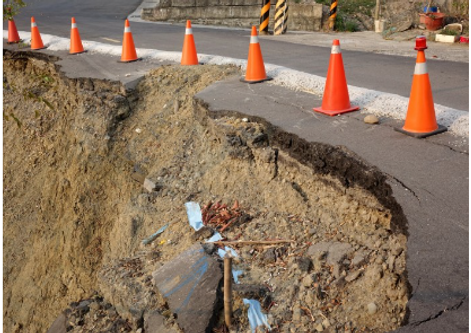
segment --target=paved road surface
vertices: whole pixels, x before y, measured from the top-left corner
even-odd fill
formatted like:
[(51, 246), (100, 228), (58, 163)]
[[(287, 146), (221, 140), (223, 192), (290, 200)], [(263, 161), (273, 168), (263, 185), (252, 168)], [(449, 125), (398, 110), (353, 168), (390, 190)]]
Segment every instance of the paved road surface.
[[(70, 37), (70, 17), (75, 16), (82, 39), (120, 45), (122, 40), (124, 20), (141, 2), (136, 0), (128, 1), (123, 0), (103, 1), (84, 0), (80, 1), (52, 0), (31, 0), (15, 20), (19, 30), (30, 31), (30, 17), (35, 16), (40, 32), (66, 37)], [(415, 60), (407, 57), (373, 54), (375, 53), (342, 50), (348, 84), (396, 94), (407, 97), (409, 96)], [(330, 53), (330, 48), (296, 44), (261, 37), (261, 46), (265, 62), (283, 66), (326, 77)], [(456, 62), (428, 59), (428, 65), (435, 103), (462, 110), (469, 110), (469, 64)], [(247, 59), (249, 30), (212, 29), (198, 26), (194, 31), (198, 52), (243, 59)], [(185, 27), (181, 24), (160, 24), (132, 22), (131, 26), (136, 47), (148, 48), (172, 51), (181, 51)]]

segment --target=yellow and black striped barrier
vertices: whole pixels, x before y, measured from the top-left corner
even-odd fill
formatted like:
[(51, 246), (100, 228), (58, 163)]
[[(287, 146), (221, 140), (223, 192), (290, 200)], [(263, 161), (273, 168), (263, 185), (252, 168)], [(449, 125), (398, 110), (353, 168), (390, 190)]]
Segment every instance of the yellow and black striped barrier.
[(263, 0), (262, 3), (261, 11), (260, 16), (260, 21), (259, 32), (262, 34), (268, 34), (269, 15), (270, 7), (270, 0)]
[(274, 35), (278, 35), (286, 33), (287, 29), (288, 11), (288, 6), (286, 0), (278, 0), (276, 4), (275, 15), (275, 20)]
[(337, 0), (331, 0), (331, 2), (329, 14), (329, 29), (332, 31), (334, 29), (336, 17), (337, 15)]

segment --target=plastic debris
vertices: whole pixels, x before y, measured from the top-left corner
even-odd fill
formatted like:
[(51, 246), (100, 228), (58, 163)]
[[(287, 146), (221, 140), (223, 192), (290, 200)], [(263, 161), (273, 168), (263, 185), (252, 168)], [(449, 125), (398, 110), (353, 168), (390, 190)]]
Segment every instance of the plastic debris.
[(247, 305), (248, 304), (249, 305), (248, 314), (249, 321), (252, 333), (254, 333), (257, 327), (262, 325), (266, 326), (270, 331), (272, 329), (271, 328), (268, 323), (267, 318), (267, 316), (261, 311), (261, 307), (260, 303), (256, 300), (243, 299), (243, 303)]
[(208, 242), (215, 242), (220, 240), (223, 239), (222, 235), (220, 233), (216, 232), (213, 234), (214, 235), (205, 241)]
[(233, 270), (232, 272), (233, 278), (235, 283), (238, 284), (239, 282), (238, 277), (243, 274), (243, 271), (241, 270)]
[[(218, 255), (223, 259), (227, 252), (229, 252), (230, 253), (232, 257), (238, 257), (238, 255), (236, 251), (226, 246), (225, 249), (218, 249)], [(206, 240), (206, 242), (215, 242), (220, 240), (224, 238), (222, 236), (219, 232), (215, 232), (212, 237)], [(239, 283), (238, 278), (243, 272), (242, 270), (234, 270), (233, 268), (232, 273), (235, 283)]]
[(188, 202), (184, 204), (186, 208), (189, 221), (189, 224), (197, 231), (203, 227), (202, 216), (200, 207), (198, 203), (194, 202)]
[(166, 230), (169, 225), (170, 224), (166, 224), (153, 234), (149, 237), (148, 238), (143, 240), (142, 242), (145, 246), (146, 245), (154, 241), (158, 236), (159, 235)]
[[(203, 227), (202, 216), (201, 210), (199, 204), (195, 202), (186, 202), (185, 205), (190, 225), (197, 231)], [(217, 254), (223, 259), (228, 252), (232, 257), (237, 258), (238, 256), (237, 252), (233, 249), (225, 245), (224, 249), (218, 249)], [(215, 232), (206, 242), (216, 242), (222, 240), (223, 236), (219, 232)], [(235, 283), (239, 283), (238, 277), (243, 274), (243, 270), (236, 270), (232, 269), (232, 275)], [(260, 314), (255, 311), (252, 316), (263, 318), (264, 315), (260, 312)], [(259, 311), (261, 310), (259, 301), (247, 300), (249, 302), (257, 302)], [(257, 305), (255, 305), (250, 308), (257, 308)], [(250, 309), (249, 311), (249, 321), (250, 319)], [(264, 318), (265, 322), (266, 322), (266, 317)], [(269, 327), (268, 324), (267, 322), (267, 327)]]
[(233, 249), (229, 247), (226, 246), (224, 249), (218, 249), (218, 255), (223, 259), (227, 252), (229, 252), (231, 256), (237, 258), (238, 256), (237, 252)]

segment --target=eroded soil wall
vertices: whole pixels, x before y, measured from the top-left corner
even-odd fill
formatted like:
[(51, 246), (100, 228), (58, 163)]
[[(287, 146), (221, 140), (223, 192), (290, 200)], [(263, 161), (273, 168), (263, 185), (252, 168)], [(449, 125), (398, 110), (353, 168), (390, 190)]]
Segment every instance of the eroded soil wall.
[[(240, 283), (269, 286), (272, 301), (267, 306), (270, 324), (281, 332), (322, 329), (383, 332), (395, 329), (405, 320), (408, 288), (406, 269), (406, 221), (382, 173), (345, 149), (306, 142), (256, 119), (242, 120), (243, 116), (228, 113), (211, 114), (192, 96), (212, 82), (238, 73), (237, 68), (224, 66), (164, 66), (153, 71), (132, 91), (126, 91), (120, 83), (86, 79), (71, 79), (62, 75), (53, 58), (36, 53), (4, 51), (4, 309), (4, 330), (8, 332), (45, 332), (67, 304), (98, 294), (106, 296), (107, 289), (100, 280), (123, 258), (144, 256), (148, 274), (197, 241), (187, 221), (184, 203), (190, 200), (204, 204), (210, 201), (231, 204), (237, 201), (247, 217), (223, 231), (225, 238), (251, 240), (286, 239), (294, 242), (275, 247), (258, 246), (237, 248), (240, 255), (237, 266), (245, 271)], [(241, 300), (236, 297), (234, 317), (236, 331), (245, 331), (249, 328)], [(159, 240), (143, 248), (140, 242), (169, 222), (169, 227)], [(122, 304), (113, 304), (121, 317), (133, 321)], [(144, 177), (157, 184), (151, 192), (143, 188)], [(74, 332), (85, 331), (83, 321), (74, 324)], [(142, 327), (142, 320), (137, 320), (128, 327)]]

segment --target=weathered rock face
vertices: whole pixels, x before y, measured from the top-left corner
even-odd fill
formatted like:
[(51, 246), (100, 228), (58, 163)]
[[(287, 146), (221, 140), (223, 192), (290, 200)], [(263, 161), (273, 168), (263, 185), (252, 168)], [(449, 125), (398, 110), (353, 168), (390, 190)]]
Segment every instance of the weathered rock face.
[(220, 263), (206, 253), (200, 244), (196, 244), (180, 255), (154, 272), (153, 277), (153, 283), (167, 302), (172, 312), (176, 314), (178, 324), (185, 332), (204, 333), (211, 329), (215, 323), (216, 315), (222, 306), (220, 294), (221, 290), (220, 285), (222, 278), (222, 272)]
[[(219, 25), (250, 28), (253, 24), (258, 26), (260, 18), (260, 0), (165, 0), (158, 3), (154, 9), (144, 9), (141, 15), (143, 19), (151, 21), (160, 21), (183, 22), (190, 20), (194, 23), (213, 25)], [(320, 31), (322, 23), (322, 10), (323, 6), (312, 1), (309, 3), (297, 3), (290, 0), (288, 12), (288, 30), (293, 31)], [(271, 2), (269, 29), (272, 30), (274, 23), (275, 5), (276, 1)]]

